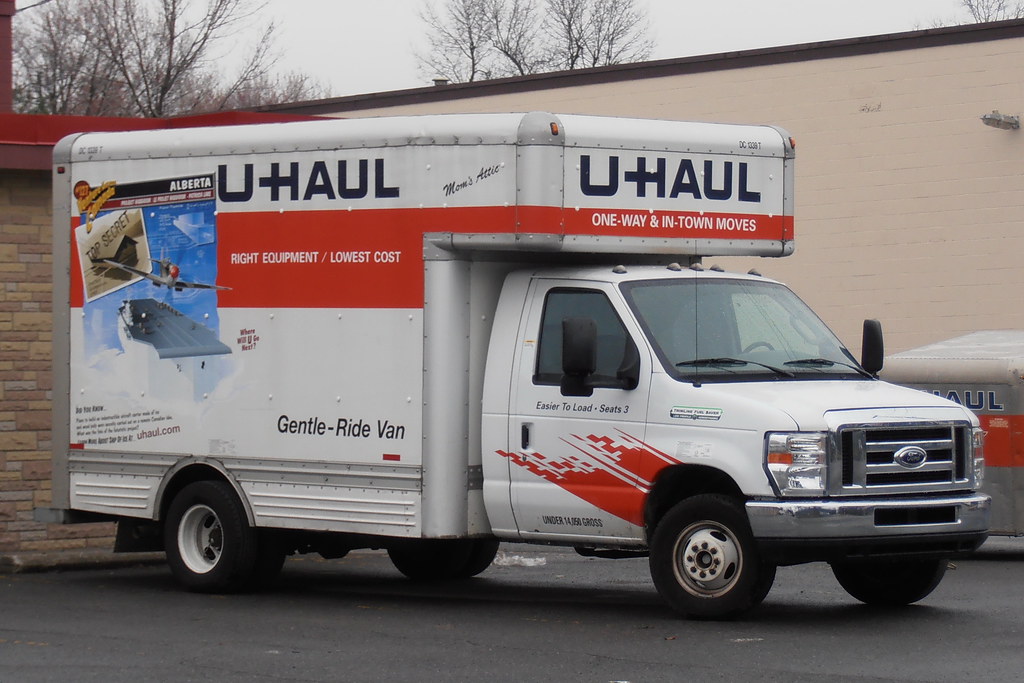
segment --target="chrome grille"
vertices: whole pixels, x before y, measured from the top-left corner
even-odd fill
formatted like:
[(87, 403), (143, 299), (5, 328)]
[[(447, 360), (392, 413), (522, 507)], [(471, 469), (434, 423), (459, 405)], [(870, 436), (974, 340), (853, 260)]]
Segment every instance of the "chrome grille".
[(945, 491), (951, 488), (969, 485), (971, 436), (970, 426), (965, 424), (930, 424), (923, 425), (869, 425), (843, 426), (838, 432), (842, 463), (841, 470), (841, 488), (844, 493), (869, 492), (914, 492)]

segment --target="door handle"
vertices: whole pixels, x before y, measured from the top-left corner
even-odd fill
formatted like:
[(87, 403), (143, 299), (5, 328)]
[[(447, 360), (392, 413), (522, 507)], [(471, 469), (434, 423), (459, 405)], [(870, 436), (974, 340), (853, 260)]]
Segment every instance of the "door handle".
[(525, 451), (530, 449), (530, 444), (531, 440), (530, 437), (531, 423), (522, 423), (521, 428), (521, 450)]

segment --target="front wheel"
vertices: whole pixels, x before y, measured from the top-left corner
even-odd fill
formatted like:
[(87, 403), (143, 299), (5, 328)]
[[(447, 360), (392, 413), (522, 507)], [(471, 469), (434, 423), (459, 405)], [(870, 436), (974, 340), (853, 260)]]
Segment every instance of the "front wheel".
[(720, 619), (732, 618), (756, 606), (767, 596), (774, 580), (776, 569), (774, 565), (762, 561), (742, 506), (732, 498), (715, 494), (705, 494), (686, 499), (671, 509), (657, 525), (650, 547), (650, 570), (656, 588), (671, 607), (683, 615), (691, 618)]
[(219, 481), (199, 481), (188, 485), (177, 494), (170, 505), (164, 527), (164, 537), (168, 560), (173, 576), (187, 589), (199, 592), (233, 592), (251, 587), (257, 570), (261, 569), (257, 533), (248, 523), (243, 506), (229, 485)]
[(879, 606), (902, 606), (914, 603), (928, 596), (941, 582), (947, 567), (947, 559), (933, 560), (879, 560), (836, 562), (831, 564), (833, 573), (840, 584), (851, 596), (864, 603)]

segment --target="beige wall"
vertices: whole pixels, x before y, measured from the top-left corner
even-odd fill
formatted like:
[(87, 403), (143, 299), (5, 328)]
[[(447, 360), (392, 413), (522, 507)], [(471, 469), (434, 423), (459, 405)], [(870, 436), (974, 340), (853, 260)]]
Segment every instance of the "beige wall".
[(416, 113), (529, 110), (750, 123), (770, 123), (784, 127), (797, 138), (796, 255), (780, 260), (710, 259), (728, 268), (745, 270), (754, 265), (765, 274), (788, 283), (858, 352), (862, 319), (875, 316), (882, 321), (889, 353), (981, 329), (1024, 328), (1024, 307), (1016, 305), (1024, 284), (1024, 269), (1017, 264), (1024, 251), (1024, 168), (1024, 131), (1003, 131), (983, 126), (979, 116), (994, 109), (1018, 115), (1024, 108), (1024, 38), (1009, 39), (758, 66), (474, 98), (465, 91), (444, 102), (337, 112), (348, 117)]

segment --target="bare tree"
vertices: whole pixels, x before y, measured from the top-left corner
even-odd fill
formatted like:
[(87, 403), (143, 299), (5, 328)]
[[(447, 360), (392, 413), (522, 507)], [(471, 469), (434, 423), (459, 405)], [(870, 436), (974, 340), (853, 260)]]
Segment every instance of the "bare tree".
[(961, 0), (963, 6), (975, 21), (980, 23), (994, 21), (1024, 18), (1024, 2), (1005, 0)]
[[(250, 15), (250, 11), (261, 9), (265, 2), (251, 8), (238, 0), (208, 0), (205, 7), (196, 7), (191, 0), (159, 0), (159, 8), (144, 0), (99, 0), (101, 16), (113, 19), (97, 22), (97, 48), (125, 83), (135, 110), (145, 117), (161, 117), (181, 111), (195, 110), (200, 90), (196, 81), (210, 65), (215, 52)], [(265, 75), (268, 68), (268, 41), (273, 32), (273, 25), (268, 25), (259, 41), (228, 88), (235, 89), (240, 82)]]
[(549, 67), (551, 58), (542, 42), (537, 39), (542, 27), (542, 18), (534, 0), (489, 0), (488, 14), (493, 32), (493, 47), (505, 59), (506, 67), (501, 75), (525, 75), (542, 71)]
[(427, 27), (428, 51), (416, 56), (425, 74), (462, 82), (509, 75), (523, 75), (558, 69), (575, 69), (644, 60), (652, 53), (653, 43), (647, 36), (649, 28), (643, 12), (639, 9), (635, 0), (445, 0), (442, 11), (437, 10), (434, 4), (427, 4), (421, 15)]
[(588, 29), (586, 25), (585, 6), (586, 0), (547, 0), (547, 13), (544, 26), (546, 35), (553, 46), (555, 69), (570, 69), (581, 68), (585, 63), (585, 42)]
[(470, 82), (483, 78), (489, 78), (493, 76), (491, 53), (493, 38), (493, 28), (488, 12), (488, 0), (447, 0), (442, 10), (438, 10), (431, 3), (425, 6), (420, 16), (428, 28), (428, 51), (418, 57), (422, 69), (436, 76), (458, 82)]
[(555, 68), (569, 69), (584, 68), (639, 61), (647, 59), (653, 50), (653, 42), (646, 37), (649, 28), (642, 12), (637, 8), (635, 0), (547, 0), (546, 30), (554, 55)]
[(281, 76), (267, 75), (247, 81), (244, 85), (233, 90), (222, 92), (220, 100), (216, 102), (218, 110), (231, 109), (250, 109), (265, 105), (291, 103), (320, 98), (326, 96), (323, 88), (305, 75), (293, 72)]
[(299, 100), (320, 96), (323, 89), (302, 76), (272, 77), (274, 25), (265, 24), (256, 43), (245, 54), (238, 54), (237, 33), (250, 25), (256, 12), (266, 6), (266, 0), (81, 0), (55, 0), (45, 11), (18, 17), (16, 28), (16, 104), (20, 110), (47, 113), (121, 115), (161, 117), (222, 109), (243, 101), (257, 105), (281, 100), (282, 92), (262, 89), (279, 86)]
[(90, 43), (81, 15), (68, 11), (70, 3), (65, 0), (58, 0), (51, 10), (44, 10), (30, 16), (32, 21), (26, 27), (23, 15), (18, 15), (13, 45), (15, 58), (14, 87), (15, 107), (20, 111), (31, 113), (56, 114), (76, 113), (86, 115), (114, 115), (124, 110), (123, 83), (116, 80)]

